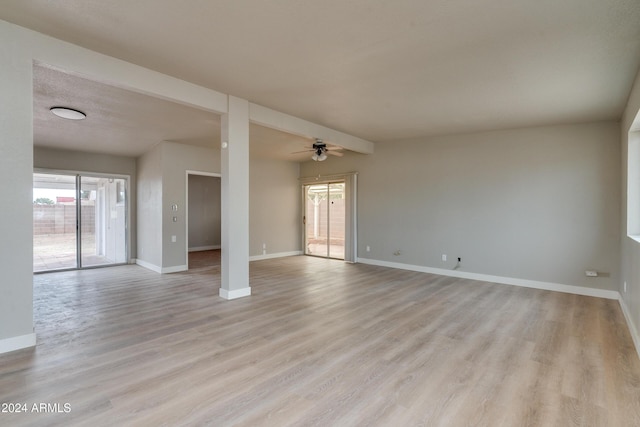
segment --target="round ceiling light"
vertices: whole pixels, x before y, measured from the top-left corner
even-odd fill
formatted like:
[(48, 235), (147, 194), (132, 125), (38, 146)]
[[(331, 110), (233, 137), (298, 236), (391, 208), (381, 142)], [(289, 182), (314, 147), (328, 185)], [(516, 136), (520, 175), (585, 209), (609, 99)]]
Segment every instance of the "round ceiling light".
[(78, 110), (73, 109), (65, 107), (52, 107), (50, 110), (52, 113), (59, 117), (72, 120), (81, 120), (86, 118), (86, 114)]

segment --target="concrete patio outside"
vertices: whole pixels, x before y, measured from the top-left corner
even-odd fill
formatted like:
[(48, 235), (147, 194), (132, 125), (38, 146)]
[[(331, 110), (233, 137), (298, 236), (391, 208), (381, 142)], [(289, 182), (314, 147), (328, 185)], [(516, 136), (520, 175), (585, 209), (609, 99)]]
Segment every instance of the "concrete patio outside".
[[(34, 235), (33, 262), (33, 272), (39, 272), (63, 269), (71, 269), (77, 267), (76, 252), (76, 233), (61, 233), (59, 234), (48, 234)], [(114, 262), (103, 256), (96, 255), (95, 246), (95, 234), (91, 233), (82, 233), (82, 248), (83, 253), (82, 262), (83, 267), (113, 264)]]

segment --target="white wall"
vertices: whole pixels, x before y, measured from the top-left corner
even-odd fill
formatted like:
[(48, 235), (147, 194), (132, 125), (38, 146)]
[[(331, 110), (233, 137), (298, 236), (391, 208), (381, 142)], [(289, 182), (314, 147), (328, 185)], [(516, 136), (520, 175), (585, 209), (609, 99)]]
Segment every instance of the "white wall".
[(117, 156), (111, 155), (76, 151), (62, 150), (40, 147), (34, 147), (34, 167), (39, 168), (91, 172), (110, 174), (132, 175), (135, 179), (136, 165), (136, 159), (132, 157)]
[[(186, 174), (187, 170), (211, 173), (220, 173), (220, 155), (218, 150), (162, 141), (153, 149), (138, 158), (137, 166), (138, 174), (138, 259), (146, 266), (158, 271), (169, 271), (186, 269), (187, 264), (186, 241)], [(178, 206), (176, 212), (171, 208), (174, 204)], [(172, 242), (172, 236), (176, 236), (176, 241)], [(172, 217), (176, 217), (175, 223)]]
[[(163, 214), (162, 227), (162, 246), (163, 250), (162, 265), (164, 269), (187, 267), (186, 240), (186, 170), (213, 173), (220, 173), (220, 151), (212, 149), (169, 142), (162, 142), (160, 146), (162, 151), (162, 210)], [(171, 208), (173, 204), (178, 204), (178, 210), (173, 212)], [(171, 236), (176, 236), (176, 242), (171, 242)], [(173, 216), (177, 216), (177, 222), (173, 221)]]
[[(617, 122), (566, 126), (544, 127), (429, 138), (418, 141), (378, 144), (374, 154), (333, 157), (322, 163), (309, 162), (301, 165), (301, 176), (358, 171), (359, 175), (358, 197), (359, 257), (389, 262), (448, 269), (454, 268), (456, 257), (462, 257), (462, 271), (504, 277), (617, 291), (618, 276), (620, 191), (619, 178), (620, 134)], [(587, 268), (609, 274), (605, 277), (585, 278)], [(441, 254), (448, 254), (448, 262), (441, 262)]]
[(266, 244), (266, 255), (280, 254), (301, 251), (300, 183), (298, 183), (299, 167), (298, 163), (250, 157), (250, 183), (249, 252), (250, 256), (263, 256), (263, 243)]
[(3, 210), (0, 231), (4, 244), (0, 245), (0, 270), (2, 274), (0, 281), (0, 353), (35, 344), (32, 303), (33, 299), (32, 272), (33, 268), (32, 212), (33, 148), (32, 113), (33, 108), (32, 85), (32, 54), (29, 48), (16, 41), (16, 27), (4, 24), (0, 21), (0, 92), (2, 100), (0, 104), (0, 184), (0, 198), (6, 203), (10, 203), (11, 208)]
[[(627, 195), (628, 184), (627, 176), (629, 132), (631, 129), (640, 130), (640, 71), (637, 76), (626, 107), (621, 124), (621, 134), (622, 154), (621, 158), (622, 182), (622, 209), (621, 232), (622, 236), (621, 249), (621, 278), (619, 282), (619, 290), (624, 308), (636, 341), (636, 347), (640, 353), (640, 338), (638, 334), (640, 327), (640, 242), (627, 237), (627, 206), (629, 202)], [(627, 285), (627, 292), (623, 291), (625, 281)], [(637, 182), (635, 188), (640, 188)], [(638, 163), (640, 159), (635, 159)], [(635, 197), (640, 197), (637, 193)], [(636, 213), (638, 209), (633, 209)]]
[(160, 145), (137, 158), (137, 260), (161, 270), (162, 264), (162, 194), (163, 184), (162, 161), (162, 151)]
[(202, 248), (220, 247), (221, 243), (221, 181), (219, 177), (196, 175), (189, 175), (188, 196), (188, 240), (189, 250), (195, 250)]
[[(138, 159), (138, 258), (164, 270), (178, 269), (187, 265), (185, 246), (186, 233), (185, 222), (185, 207), (186, 171), (195, 171), (209, 173), (220, 173), (220, 151), (216, 150), (162, 141), (154, 151), (147, 153)], [(263, 256), (262, 243), (267, 245), (267, 255), (296, 252), (301, 250), (300, 234), (299, 167), (298, 163), (250, 157), (250, 256)], [(177, 212), (171, 209), (173, 204), (179, 205)], [(171, 236), (176, 236), (176, 242), (171, 242)], [(194, 246), (190, 239), (189, 245)], [(175, 215), (178, 221), (173, 221)]]
[(84, 152), (61, 150), (39, 147), (34, 147), (34, 168), (38, 168), (59, 170), (102, 173), (106, 174), (129, 175), (129, 200), (130, 222), (129, 226), (131, 239), (129, 250), (131, 258), (136, 258), (136, 245), (137, 241), (136, 234), (137, 225), (136, 220), (137, 187), (136, 176), (136, 159), (131, 157), (126, 157)]

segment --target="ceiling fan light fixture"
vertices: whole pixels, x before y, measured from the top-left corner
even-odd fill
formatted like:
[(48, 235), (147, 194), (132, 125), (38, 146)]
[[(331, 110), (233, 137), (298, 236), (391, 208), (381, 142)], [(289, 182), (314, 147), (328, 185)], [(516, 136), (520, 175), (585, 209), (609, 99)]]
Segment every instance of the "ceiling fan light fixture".
[(55, 107), (51, 107), (50, 110), (53, 114), (59, 117), (71, 120), (81, 120), (86, 118), (86, 114), (84, 112), (74, 109), (66, 107), (61, 107), (57, 106)]
[(312, 160), (317, 161), (323, 161), (327, 159), (327, 156), (323, 149), (318, 148), (314, 153), (312, 156)]

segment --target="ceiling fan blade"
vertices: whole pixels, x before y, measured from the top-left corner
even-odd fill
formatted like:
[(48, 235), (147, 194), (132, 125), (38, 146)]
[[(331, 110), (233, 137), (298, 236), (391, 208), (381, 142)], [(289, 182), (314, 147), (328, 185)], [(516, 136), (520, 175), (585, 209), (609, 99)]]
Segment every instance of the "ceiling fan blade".
[(326, 152), (327, 154), (339, 157), (342, 157), (344, 155), (343, 153), (331, 150), (327, 150)]
[(306, 153), (313, 152), (316, 150), (311, 149), (307, 149), (307, 150), (292, 152), (289, 154), (295, 154)]

